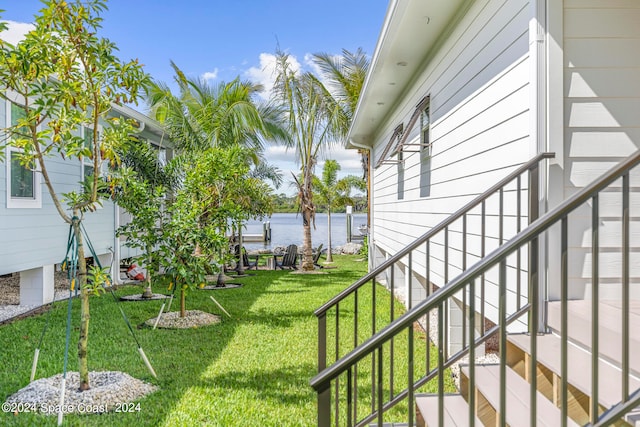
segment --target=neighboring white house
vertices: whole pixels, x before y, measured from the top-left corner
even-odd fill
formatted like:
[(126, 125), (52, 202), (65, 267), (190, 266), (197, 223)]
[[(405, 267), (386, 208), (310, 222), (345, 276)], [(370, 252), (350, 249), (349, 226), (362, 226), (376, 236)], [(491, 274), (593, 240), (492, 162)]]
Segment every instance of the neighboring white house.
[[(640, 147), (640, 0), (391, 0), (349, 135), (350, 147), (371, 149), (370, 262), (374, 268), (520, 165), (542, 152), (554, 152), (556, 157), (545, 164), (540, 177), (540, 214), (554, 207)], [(601, 202), (600, 273), (603, 298), (617, 296), (620, 288), (619, 202), (605, 193)], [(571, 222), (570, 299), (587, 298), (590, 284), (590, 213)], [(559, 255), (554, 248), (545, 253), (541, 247), (548, 299), (558, 299)], [(631, 226), (631, 267), (632, 297), (640, 296), (640, 266), (637, 216)], [(459, 230), (452, 230), (450, 279), (463, 267), (455, 265), (457, 254), (461, 253)], [(442, 263), (431, 262), (430, 282), (438, 288), (445, 283)], [(410, 280), (415, 301), (425, 296), (425, 275)], [(487, 221), (487, 236), (498, 236), (497, 222)], [(559, 248), (557, 233), (548, 235), (550, 247)], [(424, 266), (424, 256), (415, 255), (413, 263)], [(477, 232), (478, 223), (469, 223), (470, 233)], [(632, 198), (632, 209), (640, 204), (637, 197)], [(496, 312), (488, 309), (487, 318), (494, 319)], [(431, 253), (436, 261), (443, 255)]]
[[(24, 305), (39, 305), (52, 301), (54, 294), (54, 269), (65, 257), (69, 227), (58, 214), (40, 174), (36, 171), (27, 170), (10, 156), (15, 149), (8, 146), (4, 163), (0, 163), (0, 275), (20, 273), (20, 303)], [(133, 255), (115, 235), (115, 231), (126, 218), (120, 208), (110, 201), (106, 201), (103, 207), (85, 215), (84, 223), (94, 248), (103, 266), (112, 266), (114, 279), (118, 280), (120, 259)], [(78, 160), (66, 160), (61, 157), (49, 157), (46, 161), (51, 180), (57, 192), (62, 193), (78, 190), (89, 166)], [(155, 121), (129, 107), (114, 106), (111, 115), (135, 120), (140, 125), (137, 137), (150, 142), (158, 147), (159, 155), (164, 156), (167, 139), (162, 127)], [(0, 102), (0, 128), (12, 125), (12, 104), (9, 100)]]

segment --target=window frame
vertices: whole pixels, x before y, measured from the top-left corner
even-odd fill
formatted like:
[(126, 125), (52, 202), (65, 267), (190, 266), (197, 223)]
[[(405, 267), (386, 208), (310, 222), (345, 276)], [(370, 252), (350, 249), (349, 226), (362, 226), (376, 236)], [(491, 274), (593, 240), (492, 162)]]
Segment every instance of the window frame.
[[(431, 123), (430, 104), (430, 100), (431, 99), (427, 98), (424, 108), (422, 110), (420, 118), (420, 143), (421, 151), (423, 155), (423, 160), (426, 157), (431, 157), (432, 153), (433, 143), (431, 139), (430, 131)], [(424, 123), (425, 113), (427, 118), (427, 124)]]
[[(12, 158), (12, 153), (23, 153), (22, 149), (7, 144), (6, 149), (6, 175), (6, 207), (9, 209), (37, 209), (42, 207), (42, 182), (39, 164), (36, 161), (35, 168), (31, 170), (33, 174), (33, 197), (15, 197), (11, 195), (12, 168), (13, 163)], [(12, 105), (19, 105), (18, 102), (7, 99), (5, 101), (5, 124), (7, 128), (12, 127)]]

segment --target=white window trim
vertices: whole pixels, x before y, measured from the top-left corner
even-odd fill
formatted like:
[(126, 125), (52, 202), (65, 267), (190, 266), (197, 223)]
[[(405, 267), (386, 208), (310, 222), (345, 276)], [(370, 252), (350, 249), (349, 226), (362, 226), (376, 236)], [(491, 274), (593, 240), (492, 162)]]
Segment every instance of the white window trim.
[[(9, 209), (37, 209), (42, 207), (42, 180), (39, 165), (36, 164), (36, 168), (34, 171), (34, 198), (15, 198), (11, 196), (11, 152), (22, 152), (21, 149), (11, 146), (6, 146), (6, 207)], [(11, 126), (11, 102), (8, 98), (5, 105), (6, 117), (6, 128)]]

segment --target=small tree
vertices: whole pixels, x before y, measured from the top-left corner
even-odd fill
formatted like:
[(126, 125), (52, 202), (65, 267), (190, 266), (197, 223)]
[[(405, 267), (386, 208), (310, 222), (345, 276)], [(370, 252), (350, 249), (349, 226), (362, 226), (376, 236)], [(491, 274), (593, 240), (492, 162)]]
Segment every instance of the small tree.
[(167, 197), (175, 189), (176, 179), (169, 171), (174, 169), (171, 163), (166, 165), (159, 159), (157, 150), (149, 144), (134, 138), (121, 154), (122, 166), (115, 170), (111, 181), (113, 197), (120, 207), (126, 210), (131, 216), (131, 220), (117, 229), (117, 235), (127, 237), (125, 245), (132, 248), (139, 249), (142, 255), (135, 258), (147, 268), (146, 285), (141, 297), (150, 299), (153, 295), (151, 285), (153, 275), (159, 270), (160, 264), (158, 257), (157, 248), (161, 243), (164, 235), (162, 227), (166, 219), (167, 214), (166, 209)]
[(252, 216), (270, 213), (270, 189), (264, 182), (250, 176), (250, 168), (247, 160), (248, 152), (236, 146), (228, 149), (210, 148), (188, 158), (185, 162), (185, 173), (182, 187), (177, 191), (175, 200), (168, 209), (170, 217), (164, 227), (165, 232), (160, 258), (166, 263), (165, 268), (173, 278), (175, 284), (181, 292), (181, 316), (185, 316), (185, 295), (187, 290), (203, 282), (213, 263), (221, 276), (223, 272), (222, 266), (228, 261), (227, 240), (226, 236), (231, 224), (241, 222)]
[(120, 227), (117, 231), (118, 236), (126, 236), (125, 245), (140, 250), (142, 254), (138, 258), (145, 266), (147, 271), (146, 284), (142, 296), (144, 298), (151, 298), (153, 294), (151, 286), (153, 274), (159, 270), (159, 261), (156, 250), (161, 243), (164, 235), (162, 227), (165, 215), (164, 204), (166, 192), (164, 186), (154, 186), (147, 181), (142, 179), (129, 168), (119, 170), (119, 191), (115, 194), (115, 199), (120, 207), (124, 208), (131, 216), (131, 220)]
[[(96, 36), (101, 22), (100, 13), (107, 8), (104, 0), (47, 0), (36, 19), (34, 28), (16, 47), (0, 39), (0, 97), (11, 100), (13, 107), (20, 116), (14, 125), (4, 129), (5, 143), (18, 149), (20, 162), (26, 168), (39, 172), (61, 218), (72, 226), (78, 243), (81, 317), (78, 351), (81, 390), (89, 389), (87, 346), (89, 327), (89, 294), (93, 289), (87, 283), (87, 268), (81, 230), (81, 222), (85, 213), (94, 210), (108, 192), (99, 191), (105, 185), (100, 173), (102, 162), (118, 163), (118, 147), (127, 140), (134, 130), (132, 123), (109, 116), (113, 103), (136, 102), (139, 90), (148, 79), (137, 61), (122, 62), (114, 54), (116, 47), (111, 41)], [(45, 157), (59, 155), (77, 162), (90, 159), (94, 173), (87, 177), (83, 190), (64, 194), (70, 212), (64, 208), (62, 196), (55, 188)], [(90, 136), (88, 145), (78, 130), (84, 127)], [(95, 288), (103, 284), (94, 282)]]
[(322, 179), (314, 176), (313, 185), (314, 191), (318, 205), (327, 209), (328, 239), (327, 262), (332, 262), (331, 225), (331, 212), (337, 208), (342, 207), (349, 204), (353, 205), (353, 200), (350, 193), (352, 188), (364, 190), (366, 182), (362, 179), (352, 175), (347, 176), (338, 180), (337, 176), (338, 172), (341, 168), (337, 161), (329, 159), (325, 161), (323, 168)]

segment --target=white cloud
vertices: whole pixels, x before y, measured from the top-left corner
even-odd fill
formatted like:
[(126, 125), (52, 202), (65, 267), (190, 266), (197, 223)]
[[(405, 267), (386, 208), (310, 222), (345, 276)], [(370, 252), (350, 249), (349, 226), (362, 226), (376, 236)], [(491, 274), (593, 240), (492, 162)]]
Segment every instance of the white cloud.
[(14, 45), (24, 39), (26, 34), (27, 33), (36, 27), (32, 24), (6, 20), (5, 22), (8, 24), (7, 30), (0, 33), (0, 38)]
[[(325, 152), (325, 155), (320, 158), (316, 167), (316, 174), (321, 174), (325, 159), (332, 159), (337, 161), (341, 167), (339, 178), (348, 175), (362, 176), (362, 169), (360, 157), (356, 150), (348, 150), (339, 146), (334, 146)], [(269, 163), (276, 165), (286, 176), (285, 180), (290, 175), (289, 170), (297, 174), (299, 170), (299, 164), (295, 149), (277, 145), (269, 145), (266, 149), (265, 156)]]
[(209, 71), (202, 74), (201, 78), (207, 81), (217, 79), (219, 70), (217, 69), (219, 68), (215, 68), (213, 71)]
[[(276, 57), (274, 54), (266, 53), (261, 53), (259, 57), (260, 61), (260, 67), (251, 67), (244, 72), (244, 75), (251, 81), (262, 85), (264, 89), (259, 95), (262, 99), (267, 100), (269, 99), (274, 85), (276, 74)], [(296, 57), (290, 54), (289, 61), (292, 71), (297, 72), (302, 68)]]

